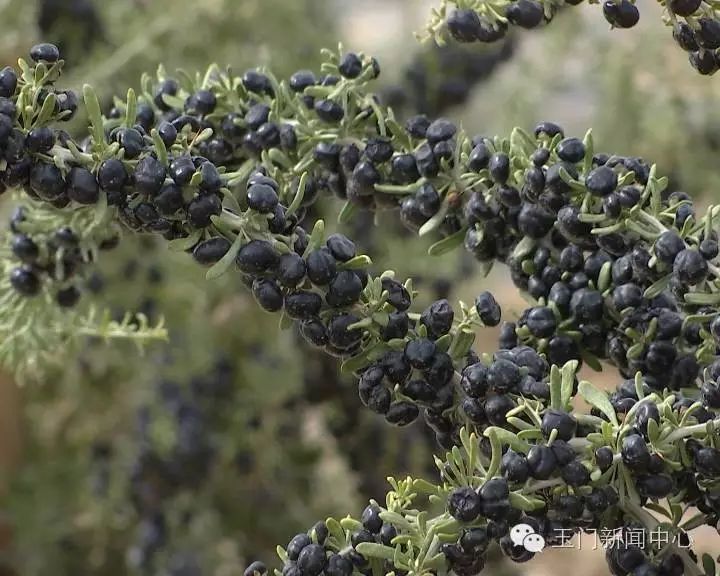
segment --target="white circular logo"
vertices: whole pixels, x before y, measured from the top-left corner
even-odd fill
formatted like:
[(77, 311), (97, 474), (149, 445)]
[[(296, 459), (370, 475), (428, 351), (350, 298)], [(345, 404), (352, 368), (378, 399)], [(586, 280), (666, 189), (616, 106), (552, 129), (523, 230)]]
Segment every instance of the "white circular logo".
[(528, 524), (523, 523), (513, 526), (510, 532), (510, 538), (515, 546), (521, 546), (530, 552), (537, 553), (543, 550), (546, 544), (544, 539), (541, 535), (536, 533), (533, 527)]

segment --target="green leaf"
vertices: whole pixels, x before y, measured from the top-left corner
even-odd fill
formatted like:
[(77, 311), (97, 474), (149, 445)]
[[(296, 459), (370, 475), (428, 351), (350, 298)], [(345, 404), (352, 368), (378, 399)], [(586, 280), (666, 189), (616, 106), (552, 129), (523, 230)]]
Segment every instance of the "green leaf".
[(442, 224), (449, 209), (449, 204), (446, 200), (435, 215), (434, 215), (426, 222), (421, 226), (418, 232), (418, 236), (422, 237), (436, 230)]
[(578, 367), (578, 363), (576, 360), (572, 360), (564, 364), (561, 370), (562, 377), (561, 378), (561, 401), (563, 410), (569, 404), (572, 397), (575, 379), (575, 374)]
[(314, 226), (308, 242), (308, 245), (303, 255), (305, 257), (313, 251), (319, 248), (322, 244), (324, 240), (324, 234), (325, 226), (323, 220), (317, 220)]
[(716, 565), (714, 560), (710, 554), (704, 553), (702, 557), (702, 565), (705, 572), (706, 576), (716, 576)]
[(550, 383), (550, 392), (551, 408), (558, 410), (562, 410), (563, 406), (562, 399), (562, 375), (560, 369), (555, 365), (551, 366), (549, 385)]
[(490, 437), (491, 434), (495, 436), (502, 445), (508, 445), (517, 452), (526, 453), (530, 451), (530, 445), (522, 440), (514, 433), (508, 430), (502, 428), (491, 426), (484, 431), (485, 437)]
[(644, 291), (643, 297), (648, 299), (652, 299), (656, 297), (662, 293), (668, 285), (673, 275), (669, 274), (656, 281)]
[(514, 508), (520, 509), (527, 512), (542, 508), (546, 505), (542, 500), (515, 492), (510, 492), (509, 497), (510, 504)]
[(522, 240), (518, 243), (513, 251), (512, 259), (520, 261), (531, 253), (535, 247), (537, 243), (532, 237), (524, 236)]
[(358, 552), (364, 556), (374, 558), (378, 558), (391, 561), (394, 559), (395, 553), (395, 548), (371, 542), (364, 542), (357, 545), (355, 548)]
[(101, 109), (97, 96), (92, 86), (85, 84), (83, 87), (83, 97), (92, 129), (93, 140), (96, 145), (105, 143), (104, 127), (103, 125)]
[(340, 524), (342, 528), (346, 530), (355, 531), (363, 529), (363, 526), (361, 522), (357, 520), (350, 517), (347, 517), (340, 520)]
[(343, 270), (354, 270), (363, 269), (368, 267), (372, 265), (372, 261), (369, 256), (365, 255), (358, 255), (348, 261), (338, 264), (338, 269)]
[(347, 224), (351, 221), (353, 216), (356, 211), (357, 207), (352, 203), (350, 201), (346, 201), (343, 206), (338, 216), (338, 222), (341, 224)]
[(294, 197), (291, 203), (286, 212), (286, 216), (289, 216), (295, 213), (300, 207), (304, 198), (306, 188), (307, 180), (307, 172), (303, 172), (300, 178), (299, 184)]
[(348, 359), (342, 362), (341, 367), (341, 372), (344, 374), (351, 374), (367, 366), (370, 362), (370, 349), (363, 351), (359, 354)]
[(168, 247), (170, 251), (177, 252), (181, 252), (186, 251), (194, 246), (199, 240), (202, 234), (201, 230), (197, 230), (185, 238), (180, 238), (172, 240), (168, 242)]
[(336, 519), (332, 518), (327, 518), (325, 522), (328, 529), (329, 535), (333, 537), (340, 543), (344, 543), (345, 539), (345, 534), (343, 529), (340, 524)]
[(158, 158), (159, 162), (164, 166), (168, 166), (168, 156), (166, 147), (164, 141), (160, 137), (158, 131), (155, 129), (151, 129), (151, 136), (153, 140), (154, 147), (156, 151)]
[(127, 93), (126, 114), (124, 123), (127, 128), (131, 128), (135, 125), (136, 121), (137, 111), (137, 100), (135, 92), (132, 88), (129, 88)]
[(228, 251), (220, 260), (207, 270), (206, 275), (206, 280), (213, 280), (225, 274), (234, 261), (242, 245), (242, 235), (238, 235)]
[(449, 236), (431, 245), (428, 250), (428, 255), (433, 256), (440, 256), (452, 251), (463, 243), (467, 229), (462, 229)]
[(589, 381), (581, 381), (579, 384), (578, 392), (583, 399), (591, 405), (595, 407), (608, 417), (611, 422), (615, 425), (618, 426), (617, 416), (607, 395), (605, 392), (595, 387)]
[(43, 104), (35, 123), (39, 126), (42, 126), (46, 124), (51, 121), (55, 111), (56, 99), (55, 95), (53, 93), (49, 93), (43, 102)]

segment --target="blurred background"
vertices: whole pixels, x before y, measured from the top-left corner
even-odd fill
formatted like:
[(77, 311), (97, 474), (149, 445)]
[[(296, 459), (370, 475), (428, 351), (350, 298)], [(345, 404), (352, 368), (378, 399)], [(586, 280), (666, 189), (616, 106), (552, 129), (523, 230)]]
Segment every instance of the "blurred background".
[[(5, 375), (0, 382), (0, 575), (237, 575), (252, 558), (273, 559), (275, 546), (329, 515), (359, 514), (367, 498), (383, 499), (387, 475), (434, 475), (432, 439), (420, 425), (398, 431), (361, 408), (352, 381), (339, 376), (337, 362), (309, 351), (291, 331), (280, 331), (275, 317), (262, 313), (232, 274), (210, 283), (186, 255), (170, 254), (150, 238), (126, 238), (113, 257), (102, 262), (86, 287), (97, 302), (116, 310), (141, 311), (153, 318), (164, 315), (171, 335), (168, 345), (152, 345), (141, 358), (133, 348), (89, 343), (64, 365), (21, 387)], [(592, 125), (598, 150), (642, 156), (656, 163), (673, 184), (707, 203), (716, 197), (720, 177), (715, 169), (720, 141), (719, 84), (694, 73), (662, 24), (655, 6), (643, 5), (641, 24), (631, 31), (609, 31), (596, 6), (585, 5), (560, 13), (550, 27), (489, 46), (438, 48), (415, 41), (433, 3), (413, 0), (0, 0), (0, 65), (13, 64), (39, 40), (58, 43), (67, 62), (66, 87), (94, 84), (106, 107), (160, 65), (195, 72), (214, 62), (238, 71), (265, 64), (283, 78), (298, 69), (319, 67), (321, 47), (343, 46), (377, 56), (383, 69), (376, 89), (401, 117), (419, 113), (451, 116), (471, 133), (508, 134), (515, 124), (529, 129), (537, 120), (554, 120), (579, 137)], [(460, 250), (437, 260), (426, 255), (427, 244), (403, 232), (395, 215), (383, 215), (379, 227), (363, 214), (344, 231), (357, 240), (381, 270), (391, 268), (415, 279), (423, 303), (442, 296), (471, 302), (482, 289), (495, 290), (509, 317), (525, 306), (500, 269), (485, 279)], [(497, 561), (486, 569), (489, 574), (574, 574), (579, 559), (594, 558), (583, 567), (589, 576), (608, 572), (600, 553), (584, 540), (583, 551), (549, 551), (527, 566), (510, 566)], [(312, 214), (332, 222), (339, 206), (331, 198), (319, 203)], [(477, 341), (477, 350), (494, 351), (496, 334), (486, 330)], [(616, 377), (607, 371), (593, 380), (613, 386)], [(3, 214), (12, 210), (6, 194), (0, 202)], [(70, 128), (81, 131), (85, 120), (79, 117)]]

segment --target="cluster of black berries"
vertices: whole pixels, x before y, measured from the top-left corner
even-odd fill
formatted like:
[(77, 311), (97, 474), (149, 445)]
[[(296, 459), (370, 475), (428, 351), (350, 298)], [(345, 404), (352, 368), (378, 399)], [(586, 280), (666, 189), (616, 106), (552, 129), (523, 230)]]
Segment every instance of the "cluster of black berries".
[[(73, 308), (81, 298), (81, 288), (85, 282), (88, 254), (81, 249), (80, 239), (70, 227), (66, 226), (38, 235), (23, 232), (26, 213), (22, 208), (18, 208), (10, 219), (11, 238), (10, 246), (14, 262), (8, 273), (9, 283), (16, 292), (25, 297), (34, 297), (40, 295), (45, 286), (60, 308)], [(116, 246), (119, 238), (113, 235), (99, 245), (102, 250), (110, 250)]]
[(496, 46), (469, 47), (451, 43), (442, 47), (432, 43), (427, 49), (417, 53), (405, 70), (401, 82), (382, 90), (382, 100), (396, 112), (416, 114), (425, 114), (431, 117), (438, 117), (448, 108), (464, 104), (475, 87), (484, 82), (505, 62), (513, 55), (515, 44), (512, 38), (508, 37)]
[[(166, 549), (172, 541), (168, 509), (174, 496), (185, 491), (198, 491), (208, 479), (216, 459), (214, 427), (220, 410), (234, 394), (234, 368), (226, 359), (219, 359), (207, 373), (193, 378), (186, 389), (173, 381), (162, 380), (156, 389), (162, 406), (160, 414), (149, 405), (139, 409), (137, 417), (138, 430), (137, 447), (128, 482), (129, 498), (137, 515), (135, 540), (127, 556), (134, 568), (146, 570), (155, 564), (159, 551)], [(93, 483), (99, 496), (105, 497), (110, 479), (110, 462), (114, 454), (113, 446), (99, 441), (92, 450)], [(174, 434), (171, 446), (165, 442), (159, 443), (152, 428), (159, 417), (166, 425), (169, 421)], [(185, 522), (191, 521), (192, 510), (187, 510)]]
[[(357, 550), (358, 546), (365, 543), (378, 544), (389, 546), (398, 534), (397, 529), (391, 524), (384, 521), (380, 516), (381, 508), (372, 502), (364, 509), (357, 527), (349, 532), (340, 542), (337, 534), (331, 533), (326, 522), (317, 522), (308, 533), (299, 533), (290, 540), (285, 550), (286, 556), (282, 572), (284, 576), (350, 576), (355, 572), (366, 574), (372, 574), (370, 559)], [(265, 565), (260, 562), (253, 562), (245, 572), (245, 576), (264, 576), (267, 572)], [(385, 560), (384, 565), (384, 573), (395, 570), (392, 562)]]
[[(703, 9), (703, 0), (670, 0), (664, 4), (666, 9), (672, 16), (673, 36), (676, 43), (689, 54), (690, 63), (700, 74), (707, 75), (715, 73), (720, 66), (720, 58), (717, 53), (720, 48), (720, 20), (713, 9)], [(507, 32), (508, 26), (505, 22), (488, 19), (472, 9), (455, 9), (448, 14), (445, 24), (450, 36), (458, 42), (494, 42), (503, 38)], [(548, 14), (541, 3), (535, 0), (511, 0), (506, 6), (504, 16), (510, 24), (524, 28), (534, 28), (548, 21)], [(602, 4), (603, 16), (613, 28), (627, 29), (633, 27), (639, 22), (640, 13), (634, 0), (605, 0)], [(579, 5), (583, 0), (566, 0), (565, 5)]]
[[(613, 361), (627, 378), (641, 370), (655, 390), (691, 386), (706, 360), (695, 356), (700, 346), (712, 346), (711, 334), (703, 326), (702, 314), (709, 310), (693, 301), (693, 293), (706, 291), (716, 275), (717, 240), (714, 233), (707, 239), (686, 193), (649, 192), (650, 167), (642, 159), (590, 153), (581, 139), (565, 138), (560, 126), (546, 122), (535, 127), (536, 148), (509, 154), (487, 139), (475, 138), (463, 172), (478, 175), (475, 181), (485, 189), (466, 190), (460, 198), (451, 198), (444, 220), (465, 231), (465, 247), (481, 262), (506, 261), (515, 285), (538, 301), (538, 305), (525, 310), (516, 323), (505, 325), (503, 333), (546, 354), (551, 365), (595, 356)], [(401, 219), (415, 229), (439, 212), (443, 199), (431, 183), (426, 183), (402, 202)], [(441, 125), (445, 134), (455, 134), (455, 127), (446, 121), (436, 121), (428, 129)], [(683, 323), (684, 315), (700, 313), (700, 320)]]
[[(465, 43), (474, 42), (482, 42), (486, 43), (495, 42), (504, 38), (508, 30), (508, 24), (527, 29), (533, 29), (550, 20), (555, 15), (546, 13), (542, 3), (536, 0), (513, 0), (506, 5), (503, 15), (507, 22), (486, 18), (473, 9), (463, 8), (452, 10), (448, 15), (445, 23), (449, 33), (456, 41)], [(573, 0), (565, 3), (572, 4), (578, 4), (583, 0)]]
[(702, 0), (672, 0), (667, 3), (666, 8), (675, 15), (673, 26), (673, 37), (676, 43), (684, 50), (689, 53), (689, 62), (700, 74), (709, 75), (717, 71), (720, 66), (720, 58), (717, 53), (720, 46), (720, 19), (701, 10)]

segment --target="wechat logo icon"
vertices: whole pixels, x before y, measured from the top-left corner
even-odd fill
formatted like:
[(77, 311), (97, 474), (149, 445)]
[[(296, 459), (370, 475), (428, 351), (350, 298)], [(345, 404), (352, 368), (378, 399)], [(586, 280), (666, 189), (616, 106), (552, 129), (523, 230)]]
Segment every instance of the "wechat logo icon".
[(530, 552), (537, 553), (542, 551), (545, 547), (545, 541), (542, 535), (536, 533), (532, 526), (522, 523), (513, 527), (510, 532), (510, 536), (512, 541), (515, 546), (521, 546)]

